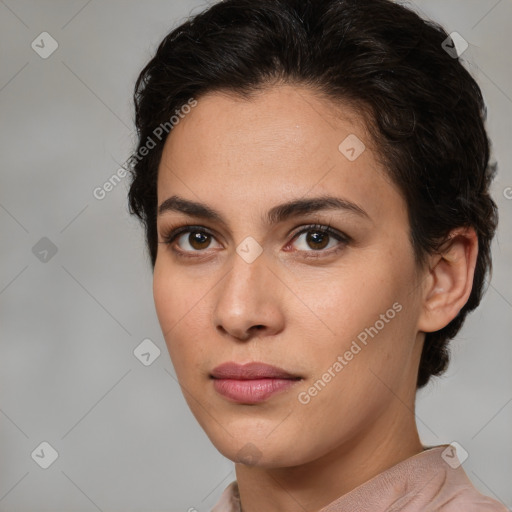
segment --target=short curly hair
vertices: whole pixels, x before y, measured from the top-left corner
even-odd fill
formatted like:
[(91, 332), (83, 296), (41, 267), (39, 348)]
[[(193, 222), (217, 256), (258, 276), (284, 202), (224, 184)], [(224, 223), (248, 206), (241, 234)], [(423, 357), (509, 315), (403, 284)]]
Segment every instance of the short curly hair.
[(389, 0), (225, 0), (188, 19), (166, 36), (136, 81), (134, 96), (138, 146), (130, 158), (129, 210), (143, 222), (153, 269), (157, 252), (157, 179), (159, 163), (166, 138), (156, 127), (167, 126), (172, 115), (189, 101), (209, 92), (222, 91), (246, 97), (276, 82), (305, 85), (336, 102), (348, 102), (357, 106), (364, 117), (389, 176), (398, 187), (408, 206), (411, 241), (418, 264), (424, 264), (427, 255), (437, 252), (453, 228), (473, 227), (477, 233), (479, 248), (472, 289), (469, 299), (457, 316), (444, 328), (426, 335), (418, 371), (417, 388), (425, 386), (432, 375), (440, 375), (447, 367), (449, 360), (448, 342), (460, 329), (468, 312), (480, 304), (486, 277), (492, 268), (490, 247), (498, 221), (497, 208), (488, 191), (497, 166), (489, 163), (490, 145), (485, 128), (486, 109), (480, 88), (455, 53), (445, 50), (454, 46), (443, 28), (434, 22), (424, 20), (410, 9)]

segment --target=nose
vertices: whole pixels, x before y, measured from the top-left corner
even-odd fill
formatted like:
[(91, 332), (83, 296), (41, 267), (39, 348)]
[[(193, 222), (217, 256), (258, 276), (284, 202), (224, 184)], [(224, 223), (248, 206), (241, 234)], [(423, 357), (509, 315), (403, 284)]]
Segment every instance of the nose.
[(231, 338), (238, 341), (247, 341), (255, 337), (271, 336), (279, 333), (284, 328), (283, 299), (284, 301), (283, 290), (287, 288), (282, 284), (274, 271), (269, 265), (264, 251), (257, 259), (249, 263), (236, 253), (233, 256), (231, 268), (216, 288), (216, 294), (213, 316), (215, 326), (222, 336)]

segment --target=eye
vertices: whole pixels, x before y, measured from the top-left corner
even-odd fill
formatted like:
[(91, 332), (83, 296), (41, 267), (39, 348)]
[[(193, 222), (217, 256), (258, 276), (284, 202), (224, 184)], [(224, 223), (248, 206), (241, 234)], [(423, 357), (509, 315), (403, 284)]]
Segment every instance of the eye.
[[(342, 249), (348, 244), (351, 239), (347, 236), (330, 227), (319, 224), (304, 227), (292, 236), (292, 241), (284, 248), (288, 251), (288, 247), (298, 240), (299, 244), (298, 252), (303, 253), (320, 253), (318, 254), (309, 254), (305, 257), (321, 257), (326, 254), (329, 255)], [(201, 226), (183, 226), (172, 230), (163, 236), (164, 241), (160, 242), (170, 246), (177, 255), (181, 257), (195, 257), (200, 256), (207, 249), (212, 249), (212, 240), (216, 240), (212, 232)], [(219, 243), (217, 248), (222, 247)], [(179, 248), (174, 248), (175, 244)]]
[(180, 253), (201, 252), (206, 249), (210, 248), (211, 242), (214, 238), (212, 233), (200, 226), (184, 226), (170, 232), (169, 234), (164, 236), (164, 243), (173, 246), (175, 239), (179, 248), (176, 252), (182, 254)]
[[(349, 242), (350, 238), (328, 226), (316, 224), (315, 225), (307, 226), (293, 236), (293, 241), (299, 240), (299, 246), (298, 250), (301, 252), (314, 252), (327, 253), (336, 252), (344, 247)], [(313, 251), (307, 249), (313, 249)]]

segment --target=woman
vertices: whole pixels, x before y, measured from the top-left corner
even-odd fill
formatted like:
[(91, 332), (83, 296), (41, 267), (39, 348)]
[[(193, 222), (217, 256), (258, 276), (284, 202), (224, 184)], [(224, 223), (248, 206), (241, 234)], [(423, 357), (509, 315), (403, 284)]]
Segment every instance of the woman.
[(480, 89), (458, 60), (455, 43), (442, 28), (387, 0), (225, 0), (171, 31), (137, 79), (135, 97), (139, 145), (131, 160), (133, 178), (129, 194), (131, 212), (143, 220), (154, 273), (154, 297), (158, 317), (179, 382), (193, 414), (218, 450), (235, 463), (236, 480), (227, 487), (214, 510), (243, 512), (368, 510), (375, 511), (505, 511), (504, 506), (475, 490), (461, 466), (463, 451), (452, 445), (425, 448), (420, 441), (414, 417), (415, 393), (448, 365), (447, 344), (480, 301), (484, 281), (491, 264), (490, 245), (497, 223), (496, 207), (488, 192), (492, 176)]

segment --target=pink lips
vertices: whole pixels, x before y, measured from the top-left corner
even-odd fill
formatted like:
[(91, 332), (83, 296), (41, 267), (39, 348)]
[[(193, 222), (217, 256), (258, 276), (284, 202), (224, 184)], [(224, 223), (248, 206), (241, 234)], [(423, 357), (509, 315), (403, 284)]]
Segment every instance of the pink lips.
[(255, 362), (242, 365), (230, 362), (217, 366), (212, 372), (211, 375), (214, 387), (217, 392), (227, 398), (237, 403), (252, 404), (263, 402), (275, 393), (288, 389), (302, 378), (291, 374), (280, 368), (262, 363)]

